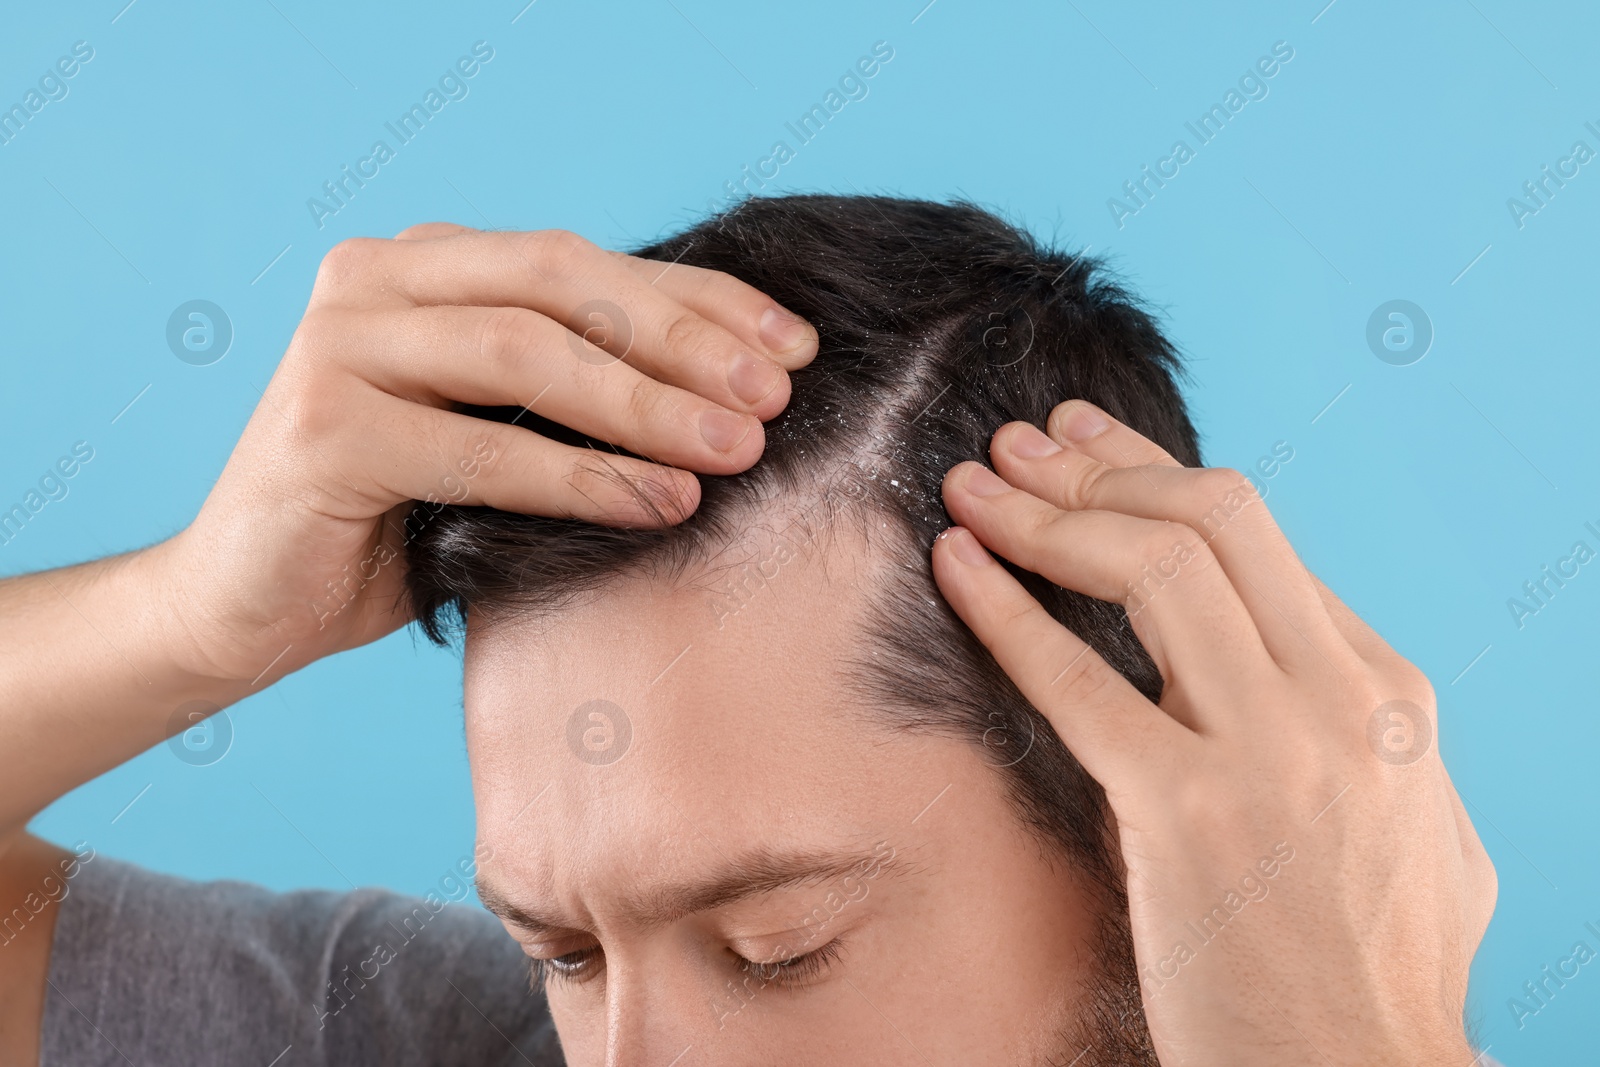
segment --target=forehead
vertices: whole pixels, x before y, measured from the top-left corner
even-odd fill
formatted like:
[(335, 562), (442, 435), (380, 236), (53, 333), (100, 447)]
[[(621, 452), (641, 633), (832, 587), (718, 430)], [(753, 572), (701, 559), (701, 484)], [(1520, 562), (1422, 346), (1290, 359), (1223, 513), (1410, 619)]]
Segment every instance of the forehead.
[(546, 881), (582, 871), (593, 881), (635, 882), (650, 868), (665, 878), (747, 844), (796, 849), (872, 846), (889, 826), (904, 826), (956, 775), (981, 766), (960, 743), (896, 731), (855, 694), (850, 674), (875, 656), (862, 627), (873, 577), (865, 542), (840, 536), (785, 555), (759, 537), (670, 586), (632, 578), (619, 581), (553, 617), (468, 630), (464, 703), (481, 837), (497, 852), (495, 866), (511, 879)]
[[(708, 758), (731, 743), (745, 759), (757, 756), (744, 741), (752, 734), (776, 737), (795, 724), (789, 712), (819, 705), (843, 711), (848, 662), (861, 654), (860, 620), (870, 573), (862, 546), (847, 542), (807, 542), (797, 550), (773, 535), (752, 534), (672, 581), (620, 578), (557, 613), (524, 620), (512, 618), (470, 627), (464, 665), (469, 739), (487, 748), (514, 747), (524, 765), (568, 762), (607, 767), (639, 753), (661, 763), (687, 746)], [(612, 739), (584, 732), (604, 719), (620, 732)], [(818, 716), (808, 725), (824, 729), (839, 716)], [(633, 751), (634, 726), (641, 728), (642, 753)], [(585, 727), (566, 738), (565, 725)]]

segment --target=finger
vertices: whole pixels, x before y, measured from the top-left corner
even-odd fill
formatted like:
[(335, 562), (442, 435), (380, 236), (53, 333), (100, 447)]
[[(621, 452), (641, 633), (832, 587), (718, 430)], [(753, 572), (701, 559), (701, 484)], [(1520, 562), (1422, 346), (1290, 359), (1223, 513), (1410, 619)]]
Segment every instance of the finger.
[(818, 335), (814, 326), (751, 286), (723, 272), (612, 253), (636, 275), (707, 320), (723, 326), (746, 343), (760, 348), (789, 371), (809, 363), (817, 353)]
[(1138, 517), (1187, 524), (1209, 545), (1275, 660), (1287, 670), (1320, 669), (1352, 659), (1309, 574), (1246, 476), (1226, 468), (1191, 468), (1162, 463), (1129, 467), (1109, 464), (1056, 441), (1024, 421), (1003, 425), (990, 446), (996, 471), (1011, 484), (1064, 510), (1104, 509)]
[(971, 532), (955, 526), (936, 539), (932, 554), (933, 572), (942, 594), (1034, 707), (1044, 715), (1079, 762), (1113, 796), (1125, 795), (1156, 768), (1173, 761), (1172, 753), (1194, 738), (1189, 731), (1154, 706), (1083, 641), (1052, 618), (1005, 569), (997, 565)]
[(692, 392), (658, 382), (582, 341), (558, 323), (525, 308), (442, 307), (323, 314), (324, 327), (335, 351), (360, 353), (353, 368), (367, 380), (395, 395), (486, 406), (518, 405), (555, 422), (661, 463), (712, 474), (733, 474), (754, 464), (764, 448), (764, 429), (757, 417), (728, 410)]
[[(1169, 683), (1179, 677), (1186, 691), (1220, 693), (1237, 685), (1240, 675), (1258, 678), (1274, 667), (1244, 606), (1204, 542), (1187, 525), (1137, 518), (1110, 511), (1064, 511), (1008, 484), (978, 463), (966, 462), (952, 469), (944, 479), (944, 499), (951, 516), (994, 552), (1064, 588), (1125, 606), (1133, 629)], [(1231, 701), (1213, 702), (1228, 709)]]
[(361, 405), (360, 446), (342, 450), (356, 468), (344, 476), (355, 476), (389, 495), (378, 502), (385, 508), (408, 498), (431, 503), (486, 506), (516, 513), (578, 519), (608, 526), (657, 526), (682, 520), (699, 505), (699, 483), (693, 475), (632, 458), (566, 445), (519, 427), (413, 403), (374, 390), (370, 403)]
[(395, 240), (424, 240), (467, 232), (476, 232), (469, 227), (447, 222), (432, 222), (414, 225), (396, 234)]
[(770, 419), (783, 409), (790, 395), (787, 372), (766, 354), (753, 350), (722, 326), (711, 323), (644, 281), (604, 250), (564, 230), (531, 233), (469, 232), (427, 241), (347, 242), (337, 247), (323, 265), (328, 276), (359, 278), (353, 283), (386, 304), (394, 293), (414, 305), (511, 306), (536, 310), (654, 378), (694, 392), (724, 406)]
[(1086, 454), (1113, 466), (1132, 467), (1155, 465), (1182, 466), (1173, 457), (1158, 445), (1085, 400), (1072, 399), (1055, 406), (1047, 421), (1047, 433), (1059, 443), (1070, 444)]

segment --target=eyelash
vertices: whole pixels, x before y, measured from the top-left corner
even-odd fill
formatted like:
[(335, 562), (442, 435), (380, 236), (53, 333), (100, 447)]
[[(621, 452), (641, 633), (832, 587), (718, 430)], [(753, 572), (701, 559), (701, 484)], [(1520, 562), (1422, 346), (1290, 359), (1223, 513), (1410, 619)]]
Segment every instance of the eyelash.
[(838, 960), (843, 944), (837, 939), (810, 952), (783, 961), (760, 963), (737, 956), (739, 970), (763, 983), (773, 983), (785, 988), (796, 988), (819, 976)]
[(574, 985), (581, 984), (597, 973), (598, 969), (584, 966), (601, 955), (602, 951), (598, 944), (550, 959), (531, 958), (531, 984), (536, 992), (542, 992), (555, 980)]
[[(837, 939), (810, 952), (782, 961), (761, 963), (734, 954), (738, 970), (764, 984), (775, 984), (785, 988), (796, 988), (817, 977), (839, 959), (842, 943)], [(550, 959), (531, 959), (530, 982), (535, 992), (543, 992), (555, 981), (574, 985), (581, 984), (596, 975), (601, 968), (586, 966), (597, 959), (604, 959), (600, 946), (592, 946)]]

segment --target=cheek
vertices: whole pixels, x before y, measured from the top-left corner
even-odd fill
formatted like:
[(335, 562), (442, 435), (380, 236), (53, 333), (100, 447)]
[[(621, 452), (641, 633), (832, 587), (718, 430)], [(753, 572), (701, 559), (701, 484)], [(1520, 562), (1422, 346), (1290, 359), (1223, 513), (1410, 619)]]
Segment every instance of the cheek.
[(566, 1063), (574, 1067), (600, 1067), (607, 1062), (606, 1050), (607, 1014), (602, 980), (582, 987), (568, 988), (557, 982), (550, 983), (548, 995), (549, 1007), (560, 1039)]

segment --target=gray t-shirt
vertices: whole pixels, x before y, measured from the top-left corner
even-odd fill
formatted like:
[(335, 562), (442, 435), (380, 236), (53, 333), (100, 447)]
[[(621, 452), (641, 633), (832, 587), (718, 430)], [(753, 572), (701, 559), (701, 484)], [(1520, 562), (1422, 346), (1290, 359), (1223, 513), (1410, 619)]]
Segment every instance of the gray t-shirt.
[(50, 963), (41, 1041), (41, 1067), (181, 1067), (230, 1063), (255, 1067), (329, 1067), (463, 1064), (553, 1067), (564, 1063), (542, 994), (530, 991), (528, 960), (495, 918), (474, 907), (406, 897), (378, 890), (274, 892), (239, 882), (200, 883), (178, 879), (99, 856), (81, 866), (60, 906)]

